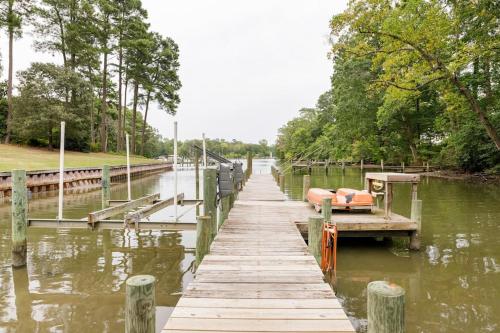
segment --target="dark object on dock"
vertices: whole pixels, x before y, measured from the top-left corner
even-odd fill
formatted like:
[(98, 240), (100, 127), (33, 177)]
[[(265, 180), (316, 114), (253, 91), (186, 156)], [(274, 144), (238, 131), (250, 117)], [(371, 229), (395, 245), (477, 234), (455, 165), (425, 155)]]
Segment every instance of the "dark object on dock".
[[(231, 164), (233, 163), (229, 160), (207, 149), (205, 149), (206, 155), (216, 161), (220, 163), (226, 163)], [(202, 153), (203, 152), (203, 148), (195, 144), (193, 144), (192, 147), (197, 150), (197, 151)]]
[(405, 313), (404, 309), (405, 303), (405, 292), (403, 288), (397, 285), (383, 281), (373, 281), (368, 284), (367, 291), (367, 295), (368, 333), (405, 333)]

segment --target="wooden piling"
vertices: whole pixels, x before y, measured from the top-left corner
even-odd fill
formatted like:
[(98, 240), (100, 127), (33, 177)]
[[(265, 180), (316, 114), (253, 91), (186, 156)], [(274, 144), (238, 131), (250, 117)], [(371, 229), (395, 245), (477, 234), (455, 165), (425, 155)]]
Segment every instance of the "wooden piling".
[(203, 214), (211, 217), (212, 226), (212, 234), (211, 239), (215, 238), (217, 231), (217, 208), (216, 204), (217, 182), (217, 170), (212, 167), (207, 167), (203, 172), (204, 182), (203, 187), (204, 185), (203, 200), (204, 212)]
[(279, 186), (281, 191), (284, 192), (285, 188), (285, 176), (282, 174), (280, 174), (279, 177)]
[(322, 215), (325, 222), (330, 223), (331, 223), (332, 209), (332, 207), (331, 198), (325, 198), (323, 199), (322, 200)]
[(401, 166), (403, 174), (405, 171), (405, 162), (403, 162), (405, 161), (401, 162)]
[(253, 157), (251, 151), (247, 152), (247, 174), (248, 178), (249, 178), (253, 171)]
[(27, 225), (28, 203), (26, 183), (26, 170), (14, 170), (11, 172), (12, 186), (12, 204), (11, 211), (12, 221), (11, 219), (12, 227), (12, 267), (21, 267), (26, 265), (27, 259)]
[(417, 230), (412, 232), (410, 238), (410, 250), (419, 250), (421, 245), (421, 236), (422, 214), (422, 200), (414, 199), (411, 205), (411, 212), (410, 219), (417, 224)]
[(426, 167), (426, 172), (429, 172), (430, 171), (429, 167), (429, 163), (427, 160)]
[(137, 275), (127, 279), (126, 284), (126, 295), (125, 318), (125, 333), (154, 333), (156, 328), (155, 287), (156, 280), (154, 276), (148, 275)]
[(303, 190), (302, 197), (303, 201), (307, 202), (307, 194), (310, 188), (310, 175), (304, 175), (303, 178)]
[(231, 202), (232, 198), (229, 196), (227, 196), (222, 198), (220, 202), (221, 204), (220, 214), (218, 218), (218, 230), (223, 225), (224, 221), (228, 218), (229, 212), (232, 207), (231, 206)]
[(110, 172), (110, 168), (108, 165), (104, 165), (102, 169), (101, 185), (102, 187), (102, 209), (107, 208), (108, 206), (108, 202), (111, 198), (111, 193), (110, 186), (111, 188)]
[(212, 230), (213, 226), (211, 216), (197, 216), (197, 222), (196, 253), (196, 263), (197, 267), (200, 264), (204, 257), (209, 251), (212, 238)]
[(404, 321), (405, 313), (404, 309), (405, 303), (405, 292), (403, 288), (397, 285), (388, 283), (387, 281), (373, 281), (368, 284), (367, 290), (368, 300), (367, 298), (368, 320), (368, 333), (403, 333), (405, 330), (405, 325)]
[(363, 171), (364, 167), (364, 161), (365, 160), (361, 159), (360, 164), (360, 170)]
[(381, 171), (384, 171), (384, 161), (385, 160), (381, 159)]
[(323, 226), (323, 217), (317, 216), (311, 216), (308, 220), (308, 248), (310, 252), (315, 258), (319, 265), (321, 261), (321, 246)]

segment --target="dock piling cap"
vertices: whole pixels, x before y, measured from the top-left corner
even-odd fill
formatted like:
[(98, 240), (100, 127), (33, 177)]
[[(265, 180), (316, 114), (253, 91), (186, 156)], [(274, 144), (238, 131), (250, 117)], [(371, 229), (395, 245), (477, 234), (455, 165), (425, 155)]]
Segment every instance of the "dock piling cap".
[(404, 295), (405, 294), (405, 290), (400, 286), (396, 284), (387, 282), (388, 281), (373, 281), (368, 284), (368, 289), (372, 292), (380, 295), (384, 297), (399, 297)]
[(155, 283), (155, 277), (151, 275), (137, 275), (132, 277), (131, 277), (126, 280), (126, 284), (129, 286), (141, 286), (148, 285), (154, 283)]

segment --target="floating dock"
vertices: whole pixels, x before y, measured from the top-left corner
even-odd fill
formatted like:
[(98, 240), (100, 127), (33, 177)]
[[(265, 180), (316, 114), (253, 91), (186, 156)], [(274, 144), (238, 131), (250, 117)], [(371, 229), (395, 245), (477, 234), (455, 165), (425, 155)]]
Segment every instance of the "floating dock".
[(355, 332), (353, 327), (331, 288), (323, 279), (323, 274), (315, 259), (307, 250), (307, 246), (295, 224), (298, 211), (306, 214), (315, 212), (302, 203), (287, 201), (285, 196), (275, 184), (271, 175), (254, 175), (247, 183), (211, 246), (210, 252), (204, 258), (197, 270), (194, 281), (187, 287), (164, 328), (162, 333), (184, 332)]

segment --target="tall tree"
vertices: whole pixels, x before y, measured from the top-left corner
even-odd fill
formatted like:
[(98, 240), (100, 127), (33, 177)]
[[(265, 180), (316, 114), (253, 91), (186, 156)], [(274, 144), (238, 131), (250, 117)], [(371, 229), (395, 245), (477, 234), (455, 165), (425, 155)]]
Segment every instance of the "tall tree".
[(107, 152), (108, 148), (108, 117), (107, 113), (108, 107), (108, 70), (109, 72), (108, 63), (108, 56), (112, 53), (114, 46), (114, 40), (115, 28), (113, 25), (111, 20), (112, 16), (116, 14), (117, 8), (114, 1), (106, 0), (97, 0), (97, 7), (99, 8), (97, 20), (97, 24), (100, 32), (98, 38), (103, 61), (102, 62), (102, 83), (101, 106), (100, 137), (101, 151)]
[[(474, 94), (474, 86), (469, 83), (467, 78), (475, 74), (470, 70), (479, 59), (490, 59), (497, 54), (500, 43), (497, 33), (499, 5), (497, 1), (483, 0), (472, 2), (435, 0), (426, 1), (422, 0), (355, 0), (350, 2), (346, 11), (334, 17), (331, 23), (333, 36), (340, 37), (333, 47), (333, 54), (343, 50), (358, 54), (375, 54), (374, 62), (382, 68), (377, 83), (384, 86), (390, 86), (404, 90), (418, 91), (422, 87), (437, 81), (444, 82), (444, 90), (451, 86), (457, 94), (462, 95), (499, 151), (500, 139), (497, 130), (490, 120), (491, 113), (486, 105), (488, 101)], [(475, 20), (482, 22), (476, 27), (469, 25), (471, 32), (464, 28), (463, 19), (465, 15), (471, 23)], [(346, 43), (345, 35), (358, 36), (360, 41), (354, 45)], [(379, 43), (371, 43), (375, 38)], [(482, 30), (493, 32), (485, 34)]]
[(11, 138), (12, 130), (11, 125), (13, 114), (13, 63), (14, 59), (13, 55), (14, 49), (14, 39), (22, 34), (22, 20), (30, 13), (29, 1), (25, 0), (5, 0), (0, 3), (0, 24), (6, 28), (8, 39), (8, 64), (7, 95), (7, 101), (8, 107), (6, 124), (5, 143), (9, 143)]
[(147, 51), (152, 49), (153, 40), (148, 32), (149, 25), (140, 17), (132, 17), (129, 21), (130, 33), (123, 42), (125, 52), (124, 57), (127, 69), (126, 75), (128, 80), (132, 83), (133, 89), (131, 135), (131, 151), (135, 153), (136, 151), (136, 137), (137, 115), (137, 110), (140, 100), (140, 89), (147, 81), (147, 60), (150, 55)]
[(151, 100), (157, 101), (161, 109), (172, 115), (176, 113), (177, 106), (180, 101), (178, 93), (181, 85), (177, 72), (179, 68), (178, 53), (178, 46), (171, 38), (164, 38), (160, 35), (156, 33), (152, 33), (151, 38), (153, 42), (151, 45), (152, 49), (149, 51), (150, 57), (150, 61), (147, 65), (147, 74), (144, 86), (146, 93), (145, 109), (141, 137), (141, 155), (144, 154), (145, 137), (148, 112)]
[(125, 112), (126, 106), (126, 101), (124, 101), (124, 97), (126, 96), (127, 82), (125, 82), (125, 92), (123, 88), (124, 82), (123, 78), (125, 73), (124, 62), (124, 46), (126, 40), (130, 38), (133, 32), (129, 30), (134, 26), (128, 23), (135, 17), (144, 20), (148, 14), (146, 12), (142, 7), (141, 1), (137, 0), (119, 0), (117, 3), (117, 7), (116, 15), (113, 16), (113, 21), (116, 28), (118, 55), (117, 73), (118, 71), (118, 93), (117, 106), (118, 110), (117, 133), (117, 150), (122, 150), (123, 145)]

